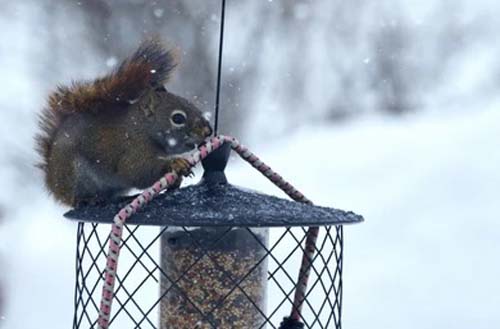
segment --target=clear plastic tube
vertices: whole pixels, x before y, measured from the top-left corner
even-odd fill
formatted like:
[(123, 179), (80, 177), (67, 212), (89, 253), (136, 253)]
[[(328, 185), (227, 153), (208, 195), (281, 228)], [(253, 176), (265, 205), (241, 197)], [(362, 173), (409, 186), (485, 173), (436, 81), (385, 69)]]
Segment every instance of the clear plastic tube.
[(267, 270), (266, 249), (267, 251), (269, 231), (265, 228), (249, 229), (251, 228), (206, 227), (202, 228), (168, 228), (163, 235), (161, 242), (161, 265), (163, 272), (161, 286), (160, 329), (191, 329), (232, 328), (237, 329), (264, 328), (266, 306)]

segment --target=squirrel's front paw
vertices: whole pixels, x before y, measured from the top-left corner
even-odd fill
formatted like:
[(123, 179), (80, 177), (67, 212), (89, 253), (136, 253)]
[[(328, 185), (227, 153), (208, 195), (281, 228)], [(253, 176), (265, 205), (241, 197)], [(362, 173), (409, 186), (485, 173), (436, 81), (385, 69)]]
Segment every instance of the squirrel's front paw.
[(173, 170), (178, 173), (179, 176), (189, 176), (194, 175), (191, 169), (191, 165), (187, 159), (183, 158), (179, 157), (179, 158), (172, 159), (170, 165), (171, 170)]

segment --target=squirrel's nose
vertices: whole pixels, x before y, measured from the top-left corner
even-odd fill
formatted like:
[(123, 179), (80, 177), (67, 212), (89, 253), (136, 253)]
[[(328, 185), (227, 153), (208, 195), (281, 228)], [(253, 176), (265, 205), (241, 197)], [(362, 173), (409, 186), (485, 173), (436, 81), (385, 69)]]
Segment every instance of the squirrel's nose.
[(210, 126), (205, 126), (203, 129), (203, 133), (205, 137), (207, 137), (211, 135), (212, 134), (212, 130)]

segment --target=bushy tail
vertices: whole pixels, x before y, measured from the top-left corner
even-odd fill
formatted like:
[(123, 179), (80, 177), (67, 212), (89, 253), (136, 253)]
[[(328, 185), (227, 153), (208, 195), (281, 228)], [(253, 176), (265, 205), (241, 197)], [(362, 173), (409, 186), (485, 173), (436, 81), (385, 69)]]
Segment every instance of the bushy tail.
[(113, 109), (118, 105), (127, 104), (141, 96), (147, 89), (161, 86), (167, 82), (176, 64), (175, 57), (172, 50), (168, 50), (158, 38), (153, 38), (143, 42), (133, 55), (122, 62), (115, 71), (103, 77), (90, 82), (75, 82), (70, 86), (59, 86), (55, 92), (49, 97), (49, 108), (54, 111), (66, 113), (79, 112), (95, 112)]

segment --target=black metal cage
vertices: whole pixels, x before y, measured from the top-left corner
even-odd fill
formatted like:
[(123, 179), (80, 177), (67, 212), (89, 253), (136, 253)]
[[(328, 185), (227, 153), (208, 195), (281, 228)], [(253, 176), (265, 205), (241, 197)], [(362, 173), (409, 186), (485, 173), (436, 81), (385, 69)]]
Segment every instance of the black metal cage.
[[(110, 328), (160, 328), (161, 300), (174, 291), (179, 303), (187, 304), (200, 328), (254, 328), (246, 325), (234, 326), (223, 324), (215, 314), (228, 314), (227, 321), (232, 321), (230, 315), (236, 302), (246, 308), (250, 305), (254, 308), (250, 315), (256, 328), (278, 328), (281, 321), (290, 311), (304, 245), (306, 227), (271, 228), (268, 247), (251, 228), (239, 228), (227, 227), (216, 229), (210, 240), (187, 227), (181, 227), (180, 231), (188, 241), (183, 241), (198, 247), (176, 277), (160, 263), (161, 239), (169, 228), (140, 225), (126, 225), (117, 280), (114, 310), (110, 322)], [(304, 304), (302, 320), (306, 328), (341, 328), (342, 286), (342, 254), (343, 240), (341, 227), (326, 226), (322, 228), (318, 241), (310, 278), (310, 286)], [(79, 222), (77, 240), (74, 329), (97, 328), (96, 324), (99, 311), (100, 288), (103, 279), (109, 231), (109, 225)], [(258, 254), (243, 258), (244, 265), (230, 264), (232, 270), (236, 265), (239, 271), (229, 270), (218, 250), (224, 250), (224, 244), (233, 244), (235, 239), (251, 245), (251, 250), (261, 250)], [(268, 292), (266, 309), (260, 306), (252, 284), (261, 277), (262, 262), (267, 262), (268, 266), (265, 276)], [(214, 288), (203, 282), (203, 276), (211, 268), (218, 271), (223, 287), (218, 287), (217, 298), (208, 298)], [(170, 285), (160, 285), (165, 279)], [(179, 243), (170, 238), (169, 244)], [(227, 304), (232, 308), (225, 311)]]
[[(301, 319), (304, 328), (341, 328), (342, 304), (343, 224), (360, 222), (364, 218), (351, 212), (290, 201), (238, 188), (228, 184), (223, 173), (224, 165), (218, 170), (206, 171), (201, 184), (166, 192), (159, 196), (126, 223), (121, 245), (120, 262), (116, 276), (115, 297), (110, 320), (110, 328), (171, 328), (180, 329), (279, 328), (283, 318), (290, 314), (309, 226), (320, 227), (310, 271), (308, 289), (302, 304)], [(78, 221), (76, 264), (75, 307), (73, 329), (97, 328), (102, 281), (104, 277), (111, 218), (126, 202), (101, 206), (88, 207), (71, 211), (66, 216)]]

